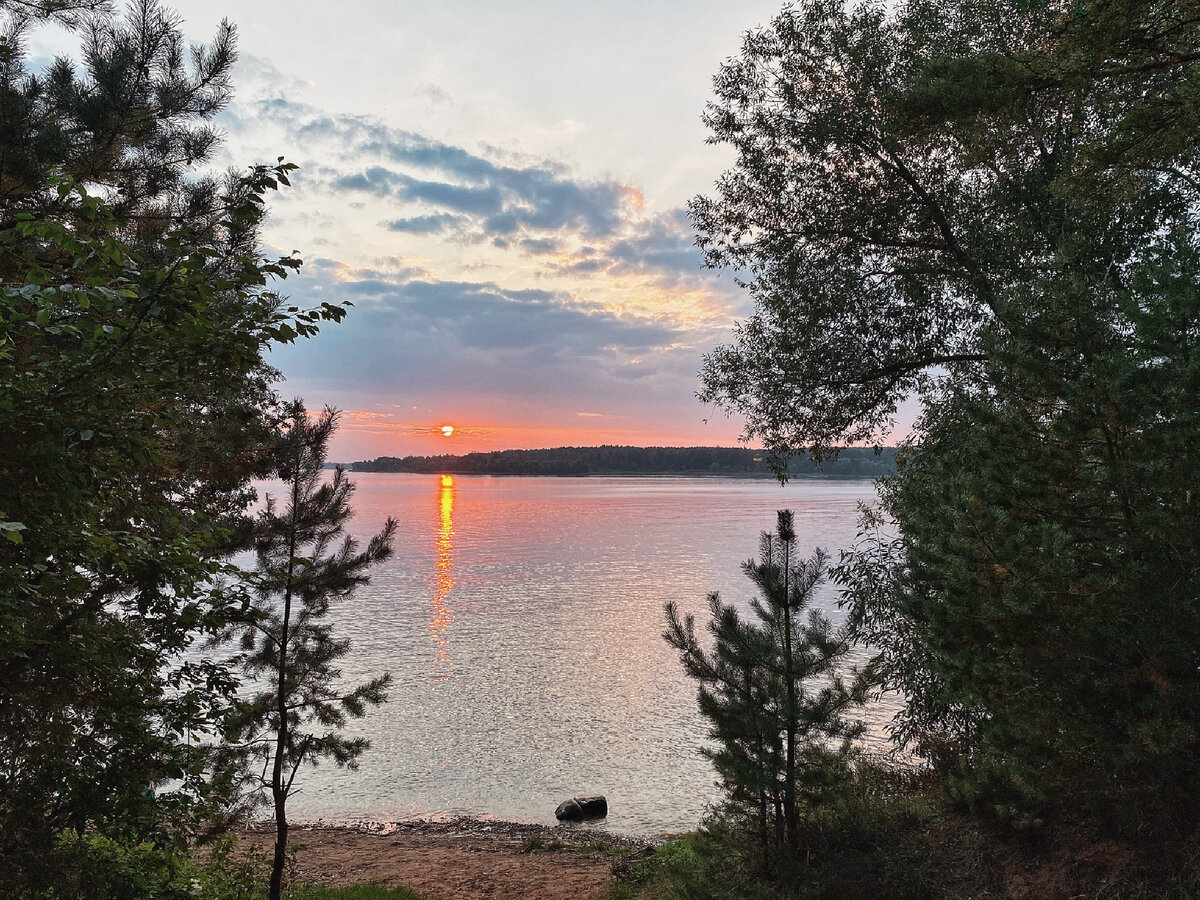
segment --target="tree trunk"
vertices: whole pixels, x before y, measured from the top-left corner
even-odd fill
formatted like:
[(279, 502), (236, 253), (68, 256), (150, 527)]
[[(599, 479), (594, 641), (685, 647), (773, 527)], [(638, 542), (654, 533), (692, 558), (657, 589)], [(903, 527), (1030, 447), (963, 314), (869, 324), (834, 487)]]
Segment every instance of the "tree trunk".
[(783, 799), (787, 852), (790, 860), (795, 861), (799, 856), (798, 813), (796, 798), (796, 744), (798, 727), (797, 716), (797, 703), (792, 638), (792, 618), (790, 606), (790, 558), (791, 542), (784, 539), (783, 590), (782, 598), (784, 625), (784, 659), (786, 700), (784, 721), (786, 737), (784, 775), (784, 794)]
[(288, 826), (285, 809), (286, 797), (283, 791), (273, 789), (276, 826), (276, 839), (274, 847), (274, 856), (269, 888), (269, 900), (280, 900), (281, 895), (283, 871), (285, 866), (288, 835)]
[(299, 449), (293, 467), (291, 488), (292, 492), (289, 550), (279, 642), (279, 659), (277, 677), (276, 713), (278, 717), (275, 753), (272, 775), (272, 788), (276, 825), (276, 840), (268, 900), (280, 900), (287, 845), (288, 827), (286, 816), (286, 802), (289, 785), (284, 783), (283, 763), (289, 740), (289, 727), (287, 703), (288, 648), (290, 624), (290, 613), (295, 583), (295, 561), (297, 549), (297, 519), (300, 503), (301, 460)]
[(762, 871), (765, 876), (770, 874), (770, 857), (768, 823), (768, 798), (766, 790), (759, 790), (759, 831), (762, 860)]
[[(268, 900), (280, 900), (288, 836), (288, 825), (286, 815), (287, 786), (284, 781), (283, 763), (289, 736), (286, 702), (285, 670), (281, 669), (279, 675), (278, 713), (279, 719), (271, 784), (276, 826), (276, 837)], [(284, 625), (281, 640), (282, 647), (286, 649), (286, 638), (291, 596), (290, 591), (286, 594)]]

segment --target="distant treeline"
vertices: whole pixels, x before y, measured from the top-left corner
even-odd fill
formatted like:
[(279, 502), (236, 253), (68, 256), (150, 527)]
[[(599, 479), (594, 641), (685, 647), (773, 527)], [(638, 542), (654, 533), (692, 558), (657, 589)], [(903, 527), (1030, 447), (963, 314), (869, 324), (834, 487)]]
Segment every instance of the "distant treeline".
[[(736, 447), (643, 447), (606, 445), (595, 447), (569, 447), (535, 450), (509, 450), (461, 455), (386, 457), (352, 463), (355, 472), (393, 472), (439, 474), (529, 475), (558, 476), (611, 475), (720, 475), (769, 477), (773, 475), (765, 451)], [(789, 464), (789, 476), (877, 477), (893, 470), (895, 449), (888, 447), (877, 452), (871, 448), (845, 448), (833, 459), (826, 459), (819, 465), (805, 455), (794, 457)]]

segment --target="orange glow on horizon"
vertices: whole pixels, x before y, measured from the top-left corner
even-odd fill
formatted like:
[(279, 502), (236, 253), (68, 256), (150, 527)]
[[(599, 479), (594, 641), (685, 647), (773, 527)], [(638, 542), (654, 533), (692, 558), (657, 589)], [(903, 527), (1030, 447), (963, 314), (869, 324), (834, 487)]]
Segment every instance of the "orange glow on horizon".
[(434, 456), (448, 453), (463, 454), (478, 452), (609, 445), (688, 447), (697, 446), (742, 446), (740, 421), (716, 415), (706, 408), (698, 410), (693, 421), (675, 427), (664, 421), (655, 429), (648, 429), (629, 416), (586, 409), (567, 413), (552, 421), (522, 421), (520, 417), (500, 422), (477, 411), (454, 412), (461, 419), (453, 424), (437, 425), (400, 419), (402, 414), (381, 413), (369, 410), (347, 413), (345, 425), (334, 438), (334, 456), (349, 460), (363, 460), (386, 456)]

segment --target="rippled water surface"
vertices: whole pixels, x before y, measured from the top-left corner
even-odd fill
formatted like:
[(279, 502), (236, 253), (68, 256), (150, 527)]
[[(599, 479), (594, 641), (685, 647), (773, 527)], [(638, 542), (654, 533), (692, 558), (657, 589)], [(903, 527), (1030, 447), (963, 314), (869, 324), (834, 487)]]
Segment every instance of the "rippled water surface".
[[(300, 773), (301, 792), (288, 803), (293, 818), (393, 820), (432, 815), (471, 814), (550, 824), (557, 802), (575, 793), (604, 793), (610, 802), (609, 829), (644, 834), (692, 829), (716, 794), (711, 766), (701, 755), (707, 728), (695, 711), (695, 690), (662, 637), (664, 601), (673, 600), (705, 622), (705, 594), (718, 589), (725, 599), (747, 600), (753, 592), (739, 565), (756, 554), (759, 532), (773, 527), (776, 509), (793, 508), (802, 552), (821, 545), (835, 554), (855, 540), (858, 505), (875, 497), (869, 481), (802, 480), (783, 487), (768, 480), (653, 478), (504, 478), (356, 473), (354, 533), (365, 539), (390, 515), (399, 520), (395, 557), (375, 569), (371, 583), (332, 614), (337, 632), (354, 643), (343, 667), (347, 679), (365, 679), (387, 670), (394, 679), (389, 702), (351, 726), (373, 742), (358, 771), (346, 772), (327, 765)], [(835, 594), (827, 587), (819, 601), (836, 619)], [(868, 719), (885, 720), (891, 711), (874, 709)]]

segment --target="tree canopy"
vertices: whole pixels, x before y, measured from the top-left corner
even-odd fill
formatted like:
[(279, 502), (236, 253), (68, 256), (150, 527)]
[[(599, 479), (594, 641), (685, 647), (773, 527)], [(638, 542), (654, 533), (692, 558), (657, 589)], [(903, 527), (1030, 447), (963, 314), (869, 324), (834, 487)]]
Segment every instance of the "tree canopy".
[[(178, 655), (198, 637), (222, 627), (245, 606), (242, 598), (218, 586), (222, 560), (245, 541), (249, 478), (268, 469), (278, 411), (264, 354), (271, 341), (291, 341), (344, 314), (340, 306), (303, 310), (288, 305), (272, 284), (299, 266), (298, 259), (268, 259), (255, 248), (267, 192), (287, 182), (290, 164), (258, 165), (223, 182), (191, 178), (190, 168), (212, 154), (205, 123), (226, 96), (233, 33), (223, 25), (213, 46), (194, 50), (188, 64), (177, 28), (156, 2), (133, 3), (123, 22), (89, 4), (1, 4), (10, 19), (0, 47), (0, 439), (0, 647), (0, 865), (16, 889), (33, 882), (56, 832), (63, 827), (152, 830), (170, 804), (205, 793), (202, 762), (188, 733), (213, 723), (233, 683), (226, 668)], [(62, 59), (42, 75), (28, 71), (20, 36), (49, 15), (81, 30), (86, 77)], [(180, 790), (160, 789), (169, 778)]]
[(1173, 797), (1190, 802), (1199, 796), (1200, 720), (1186, 699), (1200, 687), (1200, 524), (1197, 520), (1200, 372), (1197, 140), (1200, 10), (1184, 2), (907, 2), (895, 7), (813, 0), (785, 10), (769, 27), (747, 34), (741, 56), (722, 67), (707, 118), (715, 141), (732, 144), (739, 160), (692, 209), (710, 264), (737, 268), (758, 306), (730, 343), (705, 360), (703, 395), (747, 416), (747, 431), (783, 456), (804, 446), (819, 454), (848, 441), (881, 441), (904, 398), (916, 395), (923, 411), (881, 492), (881, 512), (899, 531), (870, 535), (840, 569), (859, 634), (879, 646), (885, 683), (908, 695), (897, 734), (931, 753), (951, 756), (964, 798), (1014, 817), (1062, 801), (1145, 812), (1167, 778), (1187, 787)]
[[(890, 13), (880, 4), (814, 0), (785, 11), (770, 27), (747, 34), (741, 56), (725, 64), (715, 81), (717, 98), (706, 114), (713, 141), (732, 145), (739, 160), (691, 209), (709, 264), (736, 268), (758, 303), (757, 312), (739, 327), (736, 342), (710, 354), (703, 372), (705, 397), (747, 414), (749, 433), (782, 450), (880, 439), (904, 396), (937, 391), (946, 381), (987, 385), (985, 362), (1013, 337), (1053, 353), (1116, 332), (1145, 304), (1146, 279), (1161, 253), (1176, 261), (1189, 250), (1198, 186), (1194, 171), (1195, 67), (1196, 20), (1184, 4), (906, 3)], [(1086, 284), (1091, 308), (1087, 319), (1045, 300), (1049, 293)]]

